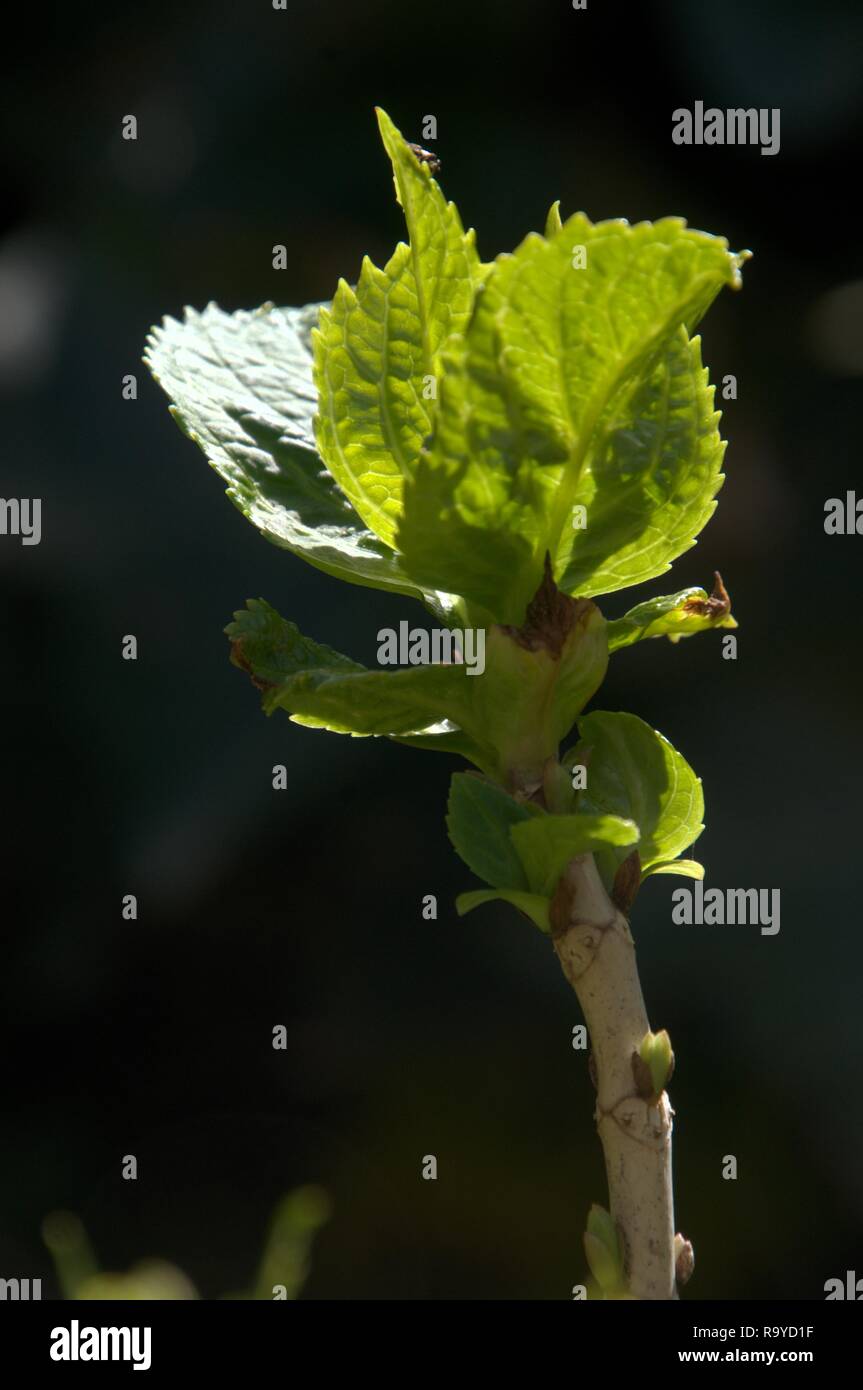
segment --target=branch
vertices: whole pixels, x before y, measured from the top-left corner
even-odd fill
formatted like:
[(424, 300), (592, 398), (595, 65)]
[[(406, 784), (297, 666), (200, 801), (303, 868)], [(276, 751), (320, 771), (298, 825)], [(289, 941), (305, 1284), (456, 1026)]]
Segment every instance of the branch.
[(641, 1097), (633, 1071), (633, 1059), (649, 1027), (637, 969), (634, 943), (626, 920), (613, 903), (600, 879), (592, 854), (574, 858), (560, 882), (551, 907), (553, 943), (564, 973), (578, 996), (591, 1039), (597, 1091), (596, 1122), (606, 1162), (611, 1214), (622, 1242), (628, 1292), (637, 1299), (668, 1300), (676, 1298), (671, 1153), (672, 1111), (665, 1091), (654, 1103)]

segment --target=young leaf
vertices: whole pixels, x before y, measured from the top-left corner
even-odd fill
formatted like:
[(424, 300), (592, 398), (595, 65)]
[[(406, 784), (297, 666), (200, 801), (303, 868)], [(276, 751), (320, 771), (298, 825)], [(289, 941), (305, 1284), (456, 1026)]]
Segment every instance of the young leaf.
[(460, 334), (466, 326), (473, 306), (479, 265), (473, 231), (464, 232), (458, 212), (453, 203), (446, 202), (426, 163), (421, 162), (385, 112), (376, 108), (381, 137), (392, 164), (397, 199), (404, 213), (408, 235), (416, 299), (415, 316), (421, 339), (424, 364), (427, 372), (434, 373), (437, 369), (439, 353), (450, 336)]
[(546, 238), (551, 238), (560, 230), (562, 223), (560, 212), (560, 201), (556, 200), (551, 206), (548, 213), (545, 228), (545, 234)]
[(461, 917), (479, 906), (494, 901), (504, 901), (515, 907), (526, 916), (545, 934), (549, 934), (551, 930), (549, 910), (550, 906), (549, 899), (543, 896), (513, 889), (491, 889), (487, 890), (477, 890), (460, 894), (456, 899), (456, 910)]
[(320, 306), (283, 310), (267, 304), (257, 311), (228, 314), (212, 303), (201, 314), (186, 308), (183, 323), (168, 317), (149, 334), (144, 360), (173, 403), (171, 412), (184, 432), (197, 443), (226, 485), (231, 502), (270, 540), (339, 579), (423, 598), (422, 590), (408, 578), (394, 553), (369, 531), (319, 459), (312, 430), (315, 401), (309, 332)]
[(495, 888), (527, 890), (529, 885), (522, 863), (510, 839), (510, 828), (532, 819), (532, 813), (499, 787), (484, 779), (468, 773), (455, 773), (452, 778), (448, 807), (447, 824), (450, 838), (459, 855), (473, 872)]
[(617, 1298), (624, 1288), (625, 1277), (622, 1252), (615, 1224), (610, 1214), (597, 1204), (593, 1204), (588, 1215), (587, 1228), (583, 1237), (585, 1252), (591, 1272), (607, 1298)]
[(639, 841), (639, 829), (633, 820), (611, 815), (578, 814), (561, 816), (545, 814), (511, 826), (510, 835), (532, 891), (548, 898), (552, 895), (568, 863), (578, 855), (611, 847), (631, 847)]
[[(404, 508), (397, 534), (397, 543), (403, 565), (419, 585), (462, 595), (499, 623), (517, 624), (522, 621), (527, 603), (541, 576), (531, 539), (536, 529), (528, 519), (523, 520), (511, 499), (509, 482), (504, 471), (474, 466), (463, 446), (463, 424), (441, 422), (439, 411), (436, 458), (424, 457), (404, 489)], [(450, 384), (446, 374), (440, 388), (440, 403), (449, 401)]]
[(279, 708), (285, 709), (295, 723), (358, 735), (403, 735), (423, 732), (444, 718), (456, 722), (464, 701), (465, 666), (443, 664), (416, 666), (393, 672), (373, 672), (330, 648), (306, 638), (263, 600), (249, 600), (246, 609), (238, 611), (226, 631), (232, 642), (232, 663), (249, 673), (262, 695), (262, 704), (267, 715)]
[(703, 881), (705, 873), (704, 866), (700, 863), (691, 859), (681, 859), (664, 862), (655, 863), (642, 872), (642, 878), (652, 875), (661, 874), (673, 874)]
[(595, 443), (571, 500), (574, 506), (583, 506), (588, 520), (585, 529), (564, 531), (558, 552), (559, 584), (565, 591), (594, 596), (639, 584), (669, 570), (672, 561), (691, 547), (716, 508), (715, 497), (725, 480), (721, 470), (725, 447), (718, 430), (719, 414), (713, 408), (714, 390), (702, 365), (700, 338), (689, 339), (682, 327), (667, 345), (648, 378), (628, 395), (622, 394), (597, 427)]
[(497, 760), (494, 754), (489, 748), (478, 743), (463, 729), (446, 719), (425, 729), (419, 734), (395, 735), (391, 736), (393, 741), (410, 747), (453, 754), (462, 757), (489, 775), (494, 775), (497, 769)]
[[(697, 343), (687, 335), (723, 284), (738, 284), (740, 257), (730, 253), (724, 240), (689, 230), (678, 218), (633, 227), (621, 222), (593, 224), (577, 213), (549, 240), (532, 233), (511, 257), (500, 257), (489, 275), (460, 349), (449, 354), (429, 456), (408, 486), (397, 540), (408, 572), (422, 585), (457, 592), (490, 610), (501, 621), (518, 621), (541, 576), (543, 557), (549, 550), (560, 587), (585, 596), (636, 583), (660, 573), (689, 545), (714, 508), (722, 447)], [(574, 506), (586, 507), (587, 526), (573, 529)], [(583, 268), (573, 256), (581, 247), (587, 254)]]
[[(655, 866), (667, 864), (695, 841), (703, 829), (704, 804), (701, 783), (685, 760), (663, 736), (633, 714), (596, 711), (578, 720), (581, 741), (577, 758), (584, 762), (584, 752), (590, 748), (586, 790), (581, 795), (580, 806), (591, 813), (629, 817), (639, 826), (641, 837), (638, 846), (643, 878), (651, 873)], [(624, 856), (617, 851), (597, 858), (607, 880)]]
[[(567, 441), (569, 456), (555, 496), (551, 540), (573, 535), (570, 512), (610, 433), (629, 426), (626, 405), (638, 388), (651, 381), (671, 342), (689, 334), (724, 284), (739, 285), (741, 257), (729, 252), (726, 240), (688, 229), (680, 218), (633, 226), (620, 222), (593, 224), (577, 213), (548, 244), (547, 254), (528, 258), (510, 296), (512, 359), (520, 377), (527, 364), (526, 406), (555, 425)], [(629, 463), (657, 467), (655, 437), (633, 445)], [(543, 388), (544, 358), (559, 360), (561, 387), (556, 393)], [(551, 314), (538, 297), (556, 285), (563, 297), (559, 313)], [(530, 350), (531, 332), (538, 332), (544, 353)], [(574, 532), (580, 542), (594, 525), (589, 513), (588, 530)], [(579, 270), (578, 249), (584, 249), (585, 265)], [(665, 390), (666, 407), (675, 398)]]
[(472, 308), (479, 267), (472, 234), (465, 234), (455, 205), (445, 201), (427, 166), (421, 164), (385, 113), (378, 111), (381, 136), (393, 165), (397, 195), (405, 213), (410, 245), (400, 243), (383, 271), (365, 257), (356, 290), (341, 280), (330, 310), (322, 311), (319, 330), (314, 335), (314, 375), (319, 397), (315, 436), (323, 459), (366, 524), (389, 545), (394, 547), (404, 481), (415, 468), (423, 441), (431, 431), (442, 349), (449, 336), (463, 332)]
[(674, 643), (685, 637), (713, 628), (736, 628), (737, 624), (730, 612), (730, 599), (717, 571), (713, 592), (709, 598), (704, 588), (689, 588), (672, 595), (654, 598), (636, 606), (619, 619), (608, 622), (609, 653), (641, 640), (666, 636)]
[(649, 1083), (644, 1086), (641, 1093), (652, 1100), (658, 1099), (666, 1087), (674, 1071), (675, 1059), (668, 1032), (664, 1029), (655, 1034), (649, 1031), (645, 1035), (638, 1050), (638, 1055), (643, 1066), (639, 1068), (634, 1065), (633, 1069), (637, 1080), (639, 1073), (646, 1083), (649, 1076)]

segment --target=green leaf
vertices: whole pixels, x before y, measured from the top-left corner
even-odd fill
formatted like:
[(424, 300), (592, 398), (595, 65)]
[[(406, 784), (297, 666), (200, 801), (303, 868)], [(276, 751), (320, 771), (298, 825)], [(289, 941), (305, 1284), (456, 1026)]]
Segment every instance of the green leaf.
[[(461, 445), (461, 427), (456, 421), (451, 429), (439, 421), (436, 459), (423, 458), (404, 490), (404, 509), (396, 539), (405, 569), (422, 585), (462, 595), (497, 622), (518, 625), (540, 576), (528, 536), (518, 531), (518, 519), (509, 503), (509, 485), (504, 476), (474, 469)], [(441, 399), (446, 403), (449, 389), (446, 374), (441, 385)], [(453, 451), (448, 457), (446, 436)]]
[(556, 200), (551, 206), (548, 213), (545, 228), (545, 234), (546, 238), (550, 238), (560, 231), (562, 224), (560, 212), (560, 201)]
[(441, 352), (448, 338), (464, 330), (472, 308), (479, 267), (472, 234), (466, 234), (453, 203), (447, 203), (425, 164), (421, 164), (385, 113), (377, 111), (382, 139), (392, 162), (397, 195), (405, 213), (410, 245), (400, 243), (383, 271), (365, 257), (356, 290), (341, 280), (330, 310), (322, 311), (319, 330), (314, 335), (314, 376), (319, 398), (315, 433), (322, 458), (366, 524), (389, 545), (394, 547), (404, 481), (415, 468), (423, 442), (431, 431)]
[(704, 865), (691, 859), (677, 859), (667, 862), (655, 863), (641, 873), (642, 880), (648, 876), (658, 874), (674, 874), (694, 879), (703, 880), (705, 873)]
[(690, 548), (716, 509), (715, 497), (725, 480), (721, 468), (725, 447), (718, 430), (719, 414), (713, 408), (714, 391), (702, 362), (700, 338), (688, 339), (685, 329), (679, 329), (647, 379), (606, 413), (571, 501), (586, 508), (587, 528), (563, 533), (557, 563), (563, 566), (558, 582), (563, 591), (595, 596), (639, 584), (668, 571), (673, 560)]
[(587, 1229), (583, 1237), (585, 1252), (591, 1272), (607, 1297), (616, 1295), (624, 1286), (623, 1257), (615, 1224), (609, 1213), (597, 1204), (593, 1204), (588, 1215)]
[(551, 932), (549, 913), (550, 902), (546, 897), (517, 890), (497, 889), (471, 891), (460, 894), (455, 901), (458, 914), (462, 916), (479, 906), (494, 901), (504, 901), (515, 907), (529, 918), (545, 935)]
[(282, 1284), (287, 1300), (296, 1300), (308, 1277), (311, 1250), (315, 1237), (331, 1216), (331, 1203), (327, 1193), (319, 1187), (309, 1185), (295, 1189), (280, 1201), (272, 1217), (264, 1251), (259, 1266), (252, 1296), (260, 1300), (272, 1300), (274, 1288)]
[[(537, 587), (547, 549), (561, 589), (586, 596), (633, 584), (660, 573), (689, 545), (710, 514), (720, 481), (721, 442), (697, 342), (687, 336), (723, 284), (738, 284), (741, 258), (729, 252), (725, 240), (690, 230), (677, 218), (632, 227), (622, 222), (591, 223), (578, 213), (548, 240), (532, 233), (511, 257), (500, 257), (489, 275), (464, 340), (448, 354), (431, 448), (407, 488), (398, 539), (407, 571), (422, 585), (462, 594), (504, 622), (519, 622), (527, 600)], [(573, 529), (575, 505), (587, 508), (587, 527)], [(586, 268), (575, 268), (573, 252), (578, 245), (586, 249)]]
[(449, 721), (443, 720), (415, 735), (391, 736), (393, 741), (408, 746), (438, 752), (444, 752), (460, 756), (491, 775), (496, 770), (496, 759), (491, 756), (487, 747), (478, 743), (463, 729)]
[(639, 1055), (649, 1072), (652, 1097), (658, 1098), (665, 1089), (674, 1071), (675, 1059), (667, 1029), (655, 1034), (649, 1031), (645, 1035), (639, 1047)]
[[(295, 722), (336, 732), (394, 737), (414, 747), (461, 754), (499, 782), (511, 772), (541, 780), (543, 764), (556, 753), (558, 742), (601, 679), (606, 664), (605, 623), (594, 604), (563, 600), (578, 613), (559, 653), (527, 649), (501, 630), (489, 632), (484, 671), (458, 662), (414, 665), (395, 671), (372, 670), (304, 636), (263, 600), (250, 600), (226, 631), (233, 642), (232, 661), (249, 672), (262, 693), (265, 712), (285, 708)], [(516, 708), (517, 727), (512, 730), (512, 708)]]
[(187, 307), (183, 322), (167, 318), (150, 332), (144, 360), (173, 403), (170, 411), (184, 432), (197, 443), (226, 485), (231, 502), (270, 540), (333, 576), (359, 584), (423, 597), (422, 591), (407, 577), (397, 557), (367, 528), (319, 460), (312, 432), (315, 403), (309, 333), (320, 306), (312, 305), (299, 309), (279, 309), (269, 304), (256, 311), (228, 314), (212, 303), (201, 314)]
[[(634, 393), (649, 381), (672, 341), (692, 329), (724, 284), (739, 284), (740, 257), (729, 252), (726, 240), (688, 229), (680, 218), (632, 226), (619, 220), (592, 225), (583, 214), (575, 214), (550, 241), (531, 236), (514, 255), (502, 309), (501, 342), (508, 384), (516, 390), (523, 422), (553, 439), (564, 450), (564, 465), (556, 480), (550, 529), (551, 552), (558, 562), (557, 543), (563, 534), (580, 541), (591, 531), (572, 533), (571, 512), (595, 463), (600, 463), (608, 434), (627, 427), (626, 408)], [(639, 458), (642, 465), (653, 463), (654, 440)], [(580, 247), (586, 256), (585, 268), (577, 268)]]
[(730, 599), (717, 572), (713, 593), (709, 597), (704, 589), (695, 587), (680, 591), (676, 594), (654, 598), (636, 606), (619, 619), (610, 621), (608, 625), (609, 653), (641, 640), (667, 636), (674, 644), (681, 639), (712, 628), (736, 628), (737, 624), (730, 612)]
[(569, 862), (578, 855), (604, 849), (610, 846), (630, 848), (639, 841), (639, 829), (633, 820), (611, 815), (578, 814), (557, 816), (545, 814), (512, 826), (510, 836), (523, 866), (531, 890), (547, 897), (551, 896)]
[[(581, 737), (576, 760), (587, 763), (587, 786), (580, 799), (580, 806), (591, 813), (629, 817), (639, 826), (641, 836), (638, 848), (644, 878), (658, 865), (667, 864), (695, 841), (703, 829), (704, 804), (701, 783), (685, 760), (663, 736), (633, 714), (596, 711), (577, 720)], [(597, 859), (607, 883), (623, 855), (616, 851)]]
[(437, 371), (440, 350), (450, 336), (462, 334), (472, 310), (479, 268), (473, 230), (465, 232), (455, 205), (446, 201), (427, 164), (419, 161), (400, 132), (382, 109), (376, 108), (381, 137), (392, 164), (396, 197), (404, 213), (409, 241), (416, 300), (415, 320), (420, 332), (426, 371)]
[(294, 723), (362, 736), (419, 734), (445, 718), (456, 722), (464, 700), (466, 670), (464, 666), (443, 664), (416, 666), (393, 672), (373, 672), (330, 648), (306, 638), (263, 600), (250, 600), (225, 630), (232, 642), (232, 662), (249, 673), (262, 695), (263, 708), (268, 715), (278, 708), (288, 711)]
[(532, 814), (523, 803), (519, 803), (501, 788), (486, 780), (469, 773), (455, 773), (452, 778), (448, 807), (447, 824), (450, 838), (458, 854), (475, 874), (495, 888), (527, 890), (529, 885), (520, 859), (510, 839), (510, 828), (532, 819)]

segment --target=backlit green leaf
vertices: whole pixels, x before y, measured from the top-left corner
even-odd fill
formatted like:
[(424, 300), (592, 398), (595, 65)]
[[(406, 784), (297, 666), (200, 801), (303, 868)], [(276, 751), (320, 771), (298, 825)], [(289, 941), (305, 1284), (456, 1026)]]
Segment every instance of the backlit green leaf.
[(615, 1223), (610, 1214), (597, 1204), (593, 1204), (588, 1215), (587, 1228), (583, 1237), (585, 1252), (592, 1274), (602, 1289), (605, 1298), (617, 1298), (624, 1291), (625, 1279), (623, 1255)]
[(641, 583), (669, 570), (672, 561), (690, 548), (716, 508), (715, 497), (724, 480), (721, 467), (725, 446), (718, 432), (719, 414), (713, 410), (713, 392), (702, 364), (700, 338), (689, 339), (682, 328), (666, 346), (647, 379), (628, 394), (623, 392), (598, 425), (594, 443), (572, 497), (572, 505), (585, 507), (588, 525), (582, 530), (564, 530), (558, 552), (559, 585), (564, 591), (594, 596)]
[(456, 907), (458, 914), (462, 916), (479, 906), (494, 901), (504, 901), (515, 907), (529, 918), (543, 933), (550, 934), (549, 899), (543, 896), (517, 890), (497, 889), (471, 891), (460, 894), (456, 899)]
[(665, 636), (675, 643), (681, 638), (714, 628), (736, 628), (737, 624), (730, 612), (730, 600), (717, 573), (717, 582), (711, 597), (701, 588), (689, 588), (672, 595), (654, 598), (636, 606), (619, 619), (608, 623), (608, 642), (610, 653), (640, 640)]
[(523, 866), (531, 890), (547, 897), (552, 895), (568, 863), (578, 855), (611, 847), (627, 846), (627, 853), (639, 840), (639, 830), (634, 821), (613, 815), (592, 814), (552, 815), (545, 814), (513, 826), (510, 832), (513, 843)]
[(545, 228), (545, 234), (546, 238), (551, 238), (560, 230), (562, 223), (560, 212), (560, 203), (557, 199), (551, 206), (548, 213)]
[[(738, 283), (740, 258), (730, 253), (724, 240), (689, 230), (678, 218), (633, 227), (621, 222), (593, 224), (578, 213), (548, 240), (532, 233), (511, 257), (499, 257), (480, 294), (464, 341), (449, 351), (431, 448), (407, 489), (398, 542), (407, 570), (422, 585), (460, 593), (504, 621), (518, 621), (540, 578), (547, 549), (561, 589), (584, 596), (634, 584), (661, 572), (689, 545), (712, 511), (723, 451), (697, 342), (687, 335), (723, 285)], [(573, 527), (576, 506), (586, 508), (586, 526)]]
[[(704, 804), (701, 783), (685, 760), (663, 736), (633, 714), (596, 711), (577, 720), (581, 741), (573, 755), (576, 761), (587, 762), (587, 788), (580, 795), (580, 806), (587, 812), (632, 818), (642, 834), (638, 846), (643, 876), (647, 876), (655, 866), (668, 863), (694, 843), (703, 829)], [(606, 881), (613, 880), (614, 869), (626, 854), (618, 850), (596, 857)]]
[(450, 838), (459, 855), (475, 874), (496, 888), (527, 890), (529, 885), (522, 863), (510, 838), (510, 828), (532, 819), (531, 811), (493, 783), (471, 773), (457, 773), (452, 776), (448, 807), (447, 824)]
[(400, 243), (382, 271), (365, 257), (356, 289), (340, 281), (331, 309), (322, 311), (319, 330), (314, 333), (314, 375), (319, 401), (315, 433), (322, 458), (366, 524), (389, 545), (394, 547), (404, 481), (415, 468), (423, 442), (431, 431), (440, 373), (440, 354), (449, 337), (462, 333), (470, 316), (479, 270), (473, 236), (465, 233), (453, 203), (447, 203), (425, 164), (421, 164), (385, 113), (377, 111), (382, 139), (392, 162), (398, 199), (405, 213), (410, 244)]
[(654, 863), (642, 873), (642, 878), (652, 875), (661, 874), (673, 874), (703, 881), (705, 873), (704, 866), (700, 863), (691, 859), (680, 858), (667, 862)]
[(229, 498), (268, 539), (340, 579), (422, 597), (421, 590), (408, 578), (394, 553), (369, 531), (319, 459), (312, 430), (315, 401), (309, 333), (320, 306), (281, 310), (269, 304), (254, 312), (226, 313), (213, 303), (201, 313), (187, 308), (182, 323), (169, 317), (149, 335), (144, 361), (173, 402), (171, 412), (184, 432), (197, 443), (227, 486)]
[(403, 735), (423, 732), (443, 719), (457, 721), (464, 699), (466, 669), (458, 665), (420, 665), (393, 672), (373, 672), (330, 648), (306, 638), (263, 600), (249, 600), (246, 609), (238, 611), (226, 631), (232, 642), (232, 662), (249, 673), (262, 695), (263, 708), (268, 715), (278, 708), (285, 709), (296, 723), (357, 735)]

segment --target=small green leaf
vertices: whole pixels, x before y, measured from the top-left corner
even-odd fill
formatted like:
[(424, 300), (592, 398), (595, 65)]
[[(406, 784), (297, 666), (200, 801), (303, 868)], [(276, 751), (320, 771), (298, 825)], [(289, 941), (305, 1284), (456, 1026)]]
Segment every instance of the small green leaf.
[(279, 309), (269, 304), (256, 311), (228, 314), (212, 303), (201, 314), (187, 307), (183, 322), (167, 318), (149, 334), (144, 360), (173, 403), (170, 411), (183, 431), (200, 447), (225, 484), (232, 503), (271, 541), (339, 579), (423, 598), (422, 590), (407, 577), (397, 556), (368, 529), (321, 462), (315, 444), (313, 426), (315, 400), (309, 332), (321, 306), (312, 305), (299, 309)]
[(491, 889), (473, 891), (460, 894), (456, 900), (456, 908), (460, 917), (481, 905), (494, 901), (504, 901), (515, 907), (524, 914), (545, 934), (550, 934), (549, 899), (540, 895), (512, 889)]
[(496, 758), (490, 754), (490, 750), (479, 744), (463, 729), (449, 721), (443, 720), (425, 729), (420, 733), (411, 735), (391, 736), (393, 741), (407, 746), (432, 751), (449, 753), (462, 757), (491, 776), (496, 768)]
[(654, 598), (636, 606), (619, 619), (610, 621), (608, 625), (609, 653), (642, 640), (666, 636), (673, 642), (712, 628), (736, 628), (737, 624), (730, 612), (730, 600), (722, 582), (721, 576), (717, 572), (715, 587), (710, 597), (703, 588), (688, 588), (675, 594)]
[(510, 839), (510, 828), (532, 818), (531, 812), (502, 789), (483, 778), (467, 773), (455, 773), (452, 778), (448, 807), (447, 824), (450, 838), (459, 855), (473, 872), (495, 888), (527, 890), (529, 886), (521, 861)]
[(677, 859), (667, 862), (655, 863), (642, 873), (642, 879), (648, 876), (658, 874), (674, 874), (694, 879), (703, 880), (705, 873), (704, 866), (700, 863), (691, 859)]
[(623, 1288), (624, 1282), (623, 1260), (618, 1235), (610, 1214), (595, 1203), (590, 1209), (586, 1231), (583, 1238), (586, 1256), (592, 1273), (606, 1297), (614, 1296)]
[(377, 110), (381, 135), (393, 167), (397, 195), (405, 214), (410, 244), (400, 243), (382, 271), (365, 257), (356, 289), (340, 281), (331, 309), (322, 311), (319, 330), (314, 335), (314, 377), (319, 399), (315, 433), (322, 458), (364, 522), (392, 548), (402, 508), (402, 488), (416, 465), (424, 439), (430, 434), (440, 373), (440, 355), (449, 336), (462, 333), (470, 314), (479, 273), (473, 235), (465, 233), (455, 206), (445, 201), (427, 166), (420, 163), (384, 112)]
[[(701, 784), (686, 761), (663, 736), (633, 714), (596, 711), (577, 721), (582, 742), (578, 746), (581, 762), (588, 747), (590, 751), (586, 786), (580, 804), (586, 812), (629, 817), (640, 827), (639, 854), (644, 878), (658, 865), (668, 863), (695, 841), (703, 829), (704, 802)], [(613, 881), (613, 873), (624, 855), (615, 851), (597, 858), (606, 882)]]
[(648, 1032), (640, 1044), (639, 1055), (649, 1070), (654, 1097), (659, 1097), (665, 1089), (674, 1069), (674, 1055), (667, 1030), (662, 1030), (658, 1033)]
[(619, 1240), (615, 1225), (609, 1212), (598, 1204), (594, 1203), (590, 1208), (587, 1221), (587, 1230), (594, 1238), (599, 1240), (618, 1261), (620, 1253)]
[(420, 734), (443, 719), (456, 720), (464, 700), (466, 669), (458, 665), (423, 665), (392, 672), (373, 672), (334, 650), (303, 636), (293, 623), (287, 622), (263, 600), (249, 600), (246, 609), (238, 611), (226, 632), (232, 642), (232, 663), (247, 671), (262, 694), (263, 709), (269, 714), (282, 707), (296, 723), (360, 736)]
[(42, 1224), (42, 1238), (53, 1259), (61, 1296), (66, 1300), (76, 1300), (81, 1294), (82, 1288), (93, 1278), (98, 1275), (98, 1266), (94, 1250), (82, 1221), (76, 1214), (66, 1211), (55, 1211), (46, 1216)]
[(614, 846), (630, 847), (638, 842), (639, 830), (634, 821), (611, 815), (551, 815), (545, 814), (512, 826), (510, 834), (532, 891), (549, 897), (553, 894), (560, 879), (569, 862), (578, 855)]
[(551, 238), (559, 231), (562, 225), (560, 210), (560, 201), (556, 200), (551, 206), (548, 213), (545, 228), (545, 234), (546, 238)]
[(331, 1202), (327, 1193), (321, 1188), (309, 1185), (294, 1190), (280, 1201), (273, 1215), (264, 1250), (256, 1277), (253, 1297), (259, 1300), (272, 1300), (274, 1288), (279, 1285), (283, 1286), (287, 1300), (296, 1300), (308, 1276), (311, 1250), (316, 1233), (330, 1220)]

